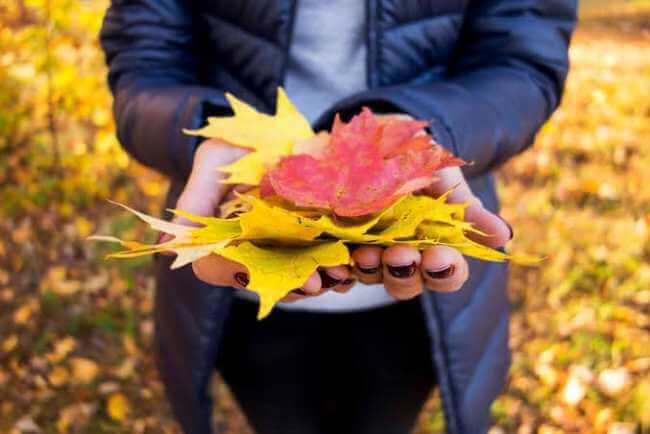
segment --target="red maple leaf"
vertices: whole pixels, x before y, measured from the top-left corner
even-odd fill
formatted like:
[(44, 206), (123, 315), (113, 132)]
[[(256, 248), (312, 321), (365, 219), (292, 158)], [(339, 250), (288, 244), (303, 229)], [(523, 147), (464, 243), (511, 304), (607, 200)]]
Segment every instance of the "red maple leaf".
[(465, 163), (433, 141), (431, 137), (422, 132), (428, 123), (398, 116), (376, 117), (367, 107), (360, 114), (354, 117), (346, 124), (336, 117), (328, 143), (316, 153), (291, 155), (281, 159), (277, 165), (268, 172), (262, 182), (261, 191), (263, 196), (275, 194), (298, 206), (329, 210), (340, 216), (360, 216), (385, 209), (404, 195), (430, 185), (435, 178), (434, 172), (445, 167), (461, 165)]

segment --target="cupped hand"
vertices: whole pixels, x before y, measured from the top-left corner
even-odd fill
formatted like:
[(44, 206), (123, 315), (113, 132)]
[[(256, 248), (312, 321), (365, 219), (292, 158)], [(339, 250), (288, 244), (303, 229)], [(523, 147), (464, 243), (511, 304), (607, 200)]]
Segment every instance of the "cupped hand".
[[(385, 249), (374, 246), (361, 246), (352, 253), (355, 264), (354, 273), (360, 281), (369, 284), (383, 282), (387, 292), (395, 298), (400, 300), (413, 298), (421, 293), (425, 287), (434, 291), (449, 292), (458, 290), (468, 278), (469, 272), (468, 263), (458, 251), (450, 247), (437, 246), (426, 249), (421, 252), (415, 248), (403, 246), (393, 246)], [(450, 167), (439, 171), (436, 175), (437, 179), (430, 187), (420, 193), (438, 197), (453, 188), (448, 202), (457, 203), (471, 203), (465, 213), (465, 219), (474, 224), (476, 228), (489, 236), (473, 234), (467, 236), (477, 242), (493, 248), (501, 247), (512, 238), (512, 231), (508, 223), (497, 215), (485, 209), (472, 192), (460, 169), (456, 167)]]
[[(233, 186), (221, 183), (225, 175), (216, 168), (235, 162), (248, 152), (243, 149), (212, 139), (203, 142), (197, 149), (192, 170), (184, 189), (179, 197), (176, 208), (195, 215), (204, 216), (214, 216), (220, 205), (232, 191)], [(248, 270), (242, 265), (224, 258), (215, 254), (211, 254), (192, 263), (194, 274), (201, 280), (213, 285), (245, 289), (249, 282)], [(345, 292), (351, 288), (355, 282), (348, 266), (338, 266), (318, 270), (309, 277), (302, 287), (291, 292), (281, 301), (290, 302), (307, 297), (319, 295), (329, 290)], [(180, 224), (193, 224), (180, 216), (173, 221)], [(242, 185), (233, 188), (243, 190)]]

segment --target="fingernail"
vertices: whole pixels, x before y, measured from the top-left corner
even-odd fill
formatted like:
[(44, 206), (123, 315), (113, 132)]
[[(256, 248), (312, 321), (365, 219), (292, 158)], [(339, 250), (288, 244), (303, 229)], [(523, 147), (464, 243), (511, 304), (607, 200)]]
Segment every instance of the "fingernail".
[(246, 287), (249, 283), (249, 277), (246, 273), (242, 272), (238, 272), (234, 274), (234, 278), (236, 282), (240, 284), (241, 286)]
[(361, 272), (365, 274), (374, 274), (378, 272), (379, 268), (377, 267), (371, 267), (365, 268), (367, 267), (362, 267), (359, 265), (357, 265), (356, 268)]
[(404, 266), (392, 266), (387, 264), (387, 269), (391, 275), (397, 278), (407, 278), (413, 276), (417, 268), (416, 262), (413, 262), (412, 264)]
[(343, 280), (340, 284), (345, 286), (353, 284), (355, 281), (354, 279), (350, 278)]
[(514, 232), (512, 227), (510, 223), (503, 218), (501, 216), (497, 215), (501, 221), (505, 223), (509, 230), (509, 236), (508, 240), (512, 240), (514, 236)]
[(169, 234), (163, 232), (163, 233), (160, 234), (157, 240), (157, 244), (161, 244), (165, 242), (170, 240), (170, 238), (171, 238)]
[(302, 289), (294, 289), (296, 290), (292, 290), (291, 292), (298, 295), (305, 296), (310, 295), (307, 292)]
[(329, 275), (326, 271), (322, 270), (319, 270), (318, 272), (320, 276), (321, 280), (321, 287), (324, 288), (331, 288), (341, 283), (341, 279), (334, 278), (333, 276)]
[(453, 274), (455, 270), (455, 266), (453, 265), (449, 265), (439, 270), (426, 270), (426, 274), (430, 276), (431, 278), (436, 279), (444, 279), (449, 277)]

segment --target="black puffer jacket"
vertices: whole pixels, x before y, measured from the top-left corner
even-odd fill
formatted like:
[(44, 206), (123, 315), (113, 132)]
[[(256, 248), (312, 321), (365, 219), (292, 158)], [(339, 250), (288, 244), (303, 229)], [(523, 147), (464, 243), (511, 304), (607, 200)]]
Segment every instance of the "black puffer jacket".
[[(335, 112), (354, 114), (364, 105), (383, 110), (399, 111), (432, 121), (431, 130), (437, 140), (474, 165), (465, 168), (474, 190), (488, 208), (498, 208), (490, 171), (529, 145), (538, 129), (557, 107), (568, 68), (567, 49), (576, 14), (576, 0), (367, 0), (368, 91), (353, 95), (324, 110), (315, 128), (328, 128)], [(173, 204), (189, 172), (197, 140), (181, 134), (182, 128), (198, 128), (208, 116), (230, 113), (223, 92), (228, 91), (263, 110), (272, 111), (277, 87), (284, 82), (296, 0), (113, 0), (100, 35), (110, 69), (109, 82), (114, 95), (118, 135), (122, 144), (136, 159), (167, 174), (172, 180), (169, 202)], [(449, 433), (479, 433), (487, 431), (490, 404), (503, 386), (510, 361), (507, 346), (508, 305), (505, 293), (506, 271), (504, 266), (471, 261), (472, 275), (462, 289), (454, 294), (425, 293), (421, 298), (429, 329)], [(161, 374), (176, 413), (187, 434), (209, 434), (211, 402), (206, 385), (213, 367), (222, 325), (229, 308), (232, 290), (201, 284), (187, 267), (171, 273), (168, 259), (158, 258), (159, 286), (156, 297), (157, 354)]]

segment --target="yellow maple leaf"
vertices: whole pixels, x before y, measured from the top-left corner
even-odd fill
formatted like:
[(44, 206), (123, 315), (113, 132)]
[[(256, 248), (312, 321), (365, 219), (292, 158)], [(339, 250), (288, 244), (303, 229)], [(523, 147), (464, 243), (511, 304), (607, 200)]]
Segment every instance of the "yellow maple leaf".
[(472, 241), (467, 235), (472, 232), (482, 234), (469, 222), (464, 221), (466, 204), (447, 203), (448, 194), (438, 197), (409, 195), (381, 212), (363, 219), (343, 219), (296, 209), (259, 198), (253, 194), (238, 194), (236, 208), (240, 214), (233, 218), (200, 217), (176, 210), (170, 210), (200, 226), (178, 225), (148, 216), (121, 205), (157, 230), (175, 235), (174, 240), (161, 244), (149, 245), (124, 241), (111, 237), (93, 237), (98, 240), (120, 242), (127, 250), (109, 255), (110, 257), (127, 258), (168, 250), (176, 252), (178, 256), (172, 268), (189, 263), (213, 252), (243, 265), (248, 269), (251, 278), (247, 288), (260, 295), (260, 307), (258, 318), (264, 318), (278, 301), (292, 290), (300, 287), (317, 268), (351, 263), (346, 243), (377, 244), (387, 246), (403, 244), (422, 249), (437, 245), (445, 245), (455, 248), (465, 255), (489, 261), (511, 260), (525, 264), (537, 262), (537, 258), (520, 255), (513, 256)]
[(234, 163), (220, 168), (224, 172), (230, 175), (224, 182), (235, 184), (259, 185), (265, 170), (276, 163), (279, 158), (291, 154), (295, 143), (313, 136), (314, 133), (309, 123), (291, 102), (282, 88), (278, 88), (276, 114), (272, 116), (259, 112), (252, 107), (227, 92), (226, 97), (231, 105), (234, 115), (227, 117), (210, 117), (206, 126), (197, 130), (183, 130), (186, 134), (203, 136), (209, 138), (217, 138), (234, 145), (249, 149), (253, 151)]
[(137, 211), (125, 205), (115, 202), (111, 202), (132, 213), (145, 222), (149, 224), (152, 229), (173, 235), (173, 239), (164, 243), (148, 245), (131, 241), (124, 241), (118, 238), (110, 236), (94, 235), (87, 238), (90, 240), (112, 242), (120, 244), (128, 250), (109, 254), (108, 258), (129, 258), (153, 254), (165, 251), (171, 251), (177, 254), (171, 268), (174, 269), (179, 268), (205, 256), (209, 255), (213, 250), (223, 247), (232, 239), (236, 238), (241, 232), (238, 221), (234, 219), (223, 219), (212, 217), (205, 217), (195, 216), (179, 210), (169, 210), (176, 214), (187, 218), (191, 221), (202, 225), (197, 227), (178, 224), (153, 217)]
[(446, 202), (449, 192), (437, 198), (423, 195), (409, 195), (386, 211), (374, 229), (379, 241), (392, 241), (415, 236), (417, 228), (425, 221), (443, 222), (461, 230), (473, 230), (471, 225), (463, 220), (466, 204), (451, 204)]
[(420, 224), (417, 229), (417, 237), (420, 239), (410, 244), (420, 249), (429, 247), (433, 245), (444, 245), (455, 248), (463, 255), (487, 261), (502, 262), (507, 260), (522, 265), (533, 265), (538, 263), (543, 259), (532, 255), (516, 254), (510, 254), (484, 245), (476, 242), (467, 237), (467, 231), (462, 221), (460, 224), (450, 224), (446, 222), (427, 221)]
[(301, 241), (312, 241), (321, 234), (323, 230), (309, 224), (309, 220), (289, 210), (276, 206), (274, 206), (261, 199), (252, 196), (244, 195), (240, 195), (241, 199), (250, 206), (249, 210), (242, 213), (238, 216), (241, 229), (241, 239), (257, 240), (270, 239), (289, 242), (298, 240)]
[(248, 270), (250, 279), (247, 289), (257, 293), (260, 298), (260, 305), (258, 313), (258, 319), (262, 319), (268, 315), (275, 304), (292, 290), (300, 287), (319, 266), (335, 266), (350, 263), (349, 249), (340, 241), (319, 244), (314, 246), (278, 247), (274, 246), (264, 247), (259, 247), (249, 242), (245, 242), (218, 250), (217, 254), (244, 265)]
[(378, 239), (377, 235), (371, 234), (368, 232), (374, 228), (385, 218), (386, 214), (390, 213), (404, 200), (402, 199), (383, 211), (360, 221), (356, 220), (352, 221), (345, 221), (329, 215), (321, 215), (317, 220), (310, 220), (308, 224), (313, 225), (321, 229), (327, 234), (333, 237), (349, 242), (359, 243), (374, 242)]

